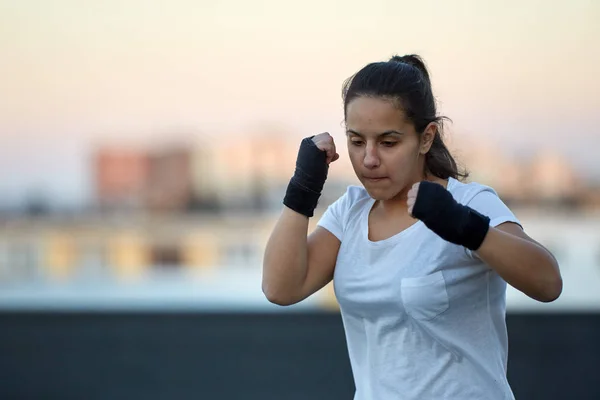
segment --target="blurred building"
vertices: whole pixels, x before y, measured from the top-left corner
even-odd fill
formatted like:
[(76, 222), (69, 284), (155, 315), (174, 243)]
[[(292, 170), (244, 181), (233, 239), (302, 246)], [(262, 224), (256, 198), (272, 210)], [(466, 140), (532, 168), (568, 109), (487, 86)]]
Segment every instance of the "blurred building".
[(541, 200), (564, 200), (579, 196), (582, 188), (582, 182), (578, 177), (571, 164), (562, 156), (559, 153), (546, 150), (535, 154), (530, 161), (528, 166), (525, 170), (530, 178), (523, 178), (524, 189), (529, 198), (533, 198)]
[(465, 138), (460, 138), (456, 149), (452, 154), (458, 154), (458, 158), (461, 164), (465, 165), (470, 174), (469, 179), (493, 187), (506, 202), (529, 204), (570, 204), (581, 200), (585, 189), (584, 184), (572, 165), (561, 154), (546, 149), (542, 149), (525, 157), (511, 157), (496, 146), (481, 139)]
[[(211, 168), (203, 178), (204, 186), (215, 192), (219, 204), (226, 209), (249, 210), (272, 210), (278, 207), (286, 186), (294, 171), (298, 147), (283, 135), (273, 134), (263, 134), (233, 141), (218, 141), (212, 145)], [(196, 155), (206, 156), (207, 149), (203, 149)], [(195, 162), (196, 166), (206, 165), (202, 162)], [(199, 177), (203, 175), (196, 172), (195, 176)]]
[(121, 146), (109, 146), (98, 149), (93, 160), (94, 179), (97, 204), (101, 209), (110, 210), (123, 210), (142, 209), (159, 211), (172, 210), (180, 211), (186, 209), (192, 203), (193, 195), (192, 158), (192, 150), (184, 147), (169, 147), (152, 150), (145, 148), (128, 148)]
[(192, 170), (192, 149), (180, 147), (161, 149), (149, 154), (149, 171), (146, 182), (144, 203), (149, 210), (164, 211), (177, 211), (186, 210), (192, 202), (193, 193)]
[(143, 206), (145, 190), (148, 182), (150, 171), (150, 158), (148, 152), (134, 148), (126, 148), (122, 146), (108, 146), (97, 149), (93, 161), (93, 166), (96, 198), (98, 205), (102, 208), (138, 208)]
[(66, 218), (34, 217), (27, 219), (17, 219), (4, 225), (0, 231), (0, 282), (48, 280), (52, 281), (77, 280), (101, 280), (109, 279), (124, 280), (137, 279), (165, 272), (181, 273), (188, 271), (222, 268), (254, 268), (260, 264), (268, 236), (275, 221), (274, 217), (240, 214), (222, 218), (209, 213), (190, 215), (176, 214), (139, 217), (134, 215), (109, 217), (89, 215), (81, 216), (74, 220)]
[[(98, 203), (104, 209), (135, 209), (149, 211), (224, 211), (272, 212), (280, 209), (287, 185), (294, 172), (300, 141), (282, 132), (271, 132), (220, 140), (212, 139), (193, 145), (186, 144), (137, 149), (114, 146), (99, 149), (95, 158), (95, 178)], [(594, 198), (585, 193), (587, 189), (568, 160), (554, 152), (540, 151), (525, 158), (511, 157), (483, 139), (457, 137), (451, 143), (451, 150), (460, 167), (466, 167), (470, 175), (468, 180), (492, 186), (506, 202), (513, 204), (577, 205)], [(349, 184), (360, 185), (349, 159), (345, 142), (336, 143), (340, 159), (330, 165), (329, 176), (319, 203), (320, 208), (330, 204), (343, 194)]]
[[(4, 288), (36, 288), (35, 283), (70, 283), (81, 290), (98, 287), (133, 288), (167, 282), (181, 284), (191, 278), (198, 283), (204, 279), (230, 279), (235, 276), (259, 276), (265, 247), (277, 217), (241, 212), (218, 216), (212, 213), (155, 215), (80, 216), (76, 219), (68, 218), (34, 217), (6, 221), (0, 227), (0, 285)], [(597, 307), (600, 279), (600, 214), (547, 213), (536, 210), (525, 211), (518, 209), (516, 213), (524, 224), (529, 234), (553, 252), (560, 264), (566, 287), (560, 302), (575, 307)], [(320, 306), (335, 309), (337, 305), (332, 285), (328, 284), (318, 296)], [(510, 288), (508, 295), (513, 305), (533, 306), (531, 301)], [(309, 221), (309, 231), (313, 231), (323, 212), (319, 211)], [(261, 284), (258, 280), (251, 289), (253, 293), (259, 293)], [(193, 296), (189, 291), (180, 295)], [(121, 283), (135, 283), (131, 287)]]
[(299, 143), (292, 143), (281, 134), (263, 134), (240, 140), (212, 140), (192, 146), (175, 146), (151, 149), (128, 149), (118, 146), (99, 148), (94, 159), (95, 183), (98, 204), (104, 209), (141, 209), (151, 211), (181, 211), (194, 210), (198, 211), (231, 210), (269, 211), (278, 208), (288, 182), (294, 171)]
[(582, 203), (586, 208), (591, 209), (600, 209), (600, 183), (590, 187), (582, 193)]
[(193, 199), (192, 209), (200, 210), (204, 209), (211, 210), (215, 210), (220, 208), (219, 195), (219, 187), (218, 178), (215, 174), (217, 167), (215, 150), (207, 143), (202, 143), (193, 149), (190, 163), (191, 185)]

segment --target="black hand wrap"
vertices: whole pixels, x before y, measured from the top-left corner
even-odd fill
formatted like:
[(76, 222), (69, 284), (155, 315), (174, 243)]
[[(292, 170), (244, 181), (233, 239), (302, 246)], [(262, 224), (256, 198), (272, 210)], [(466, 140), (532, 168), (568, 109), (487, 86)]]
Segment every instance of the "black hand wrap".
[(475, 210), (459, 203), (453, 198), (452, 194), (441, 185), (433, 182), (424, 181), (419, 184), (417, 196), (412, 212), (413, 216), (423, 221), (425, 225), (443, 239), (455, 244), (460, 245), (474, 251), (480, 247), (489, 229), (490, 218), (481, 214)]
[(319, 149), (313, 141), (311, 136), (302, 140), (297, 157), (295, 172), (288, 185), (283, 204), (293, 210), (308, 217), (312, 217), (325, 182), (327, 177), (328, 170), (327, 157), (327, 153)]

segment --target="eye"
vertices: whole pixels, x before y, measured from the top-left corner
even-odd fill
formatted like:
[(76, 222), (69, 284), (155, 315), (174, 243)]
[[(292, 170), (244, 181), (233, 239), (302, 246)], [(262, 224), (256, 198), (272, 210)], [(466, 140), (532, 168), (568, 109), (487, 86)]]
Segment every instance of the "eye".
[(389, 141), (384, 141), (380, 143), (386, 147), (392, 147), (397, 144), (397, 142)]
[(363, 143), (363, 141), (357, 140), (352, 140), (351, 143), (352, 145), (357, 146), (361, 146)]

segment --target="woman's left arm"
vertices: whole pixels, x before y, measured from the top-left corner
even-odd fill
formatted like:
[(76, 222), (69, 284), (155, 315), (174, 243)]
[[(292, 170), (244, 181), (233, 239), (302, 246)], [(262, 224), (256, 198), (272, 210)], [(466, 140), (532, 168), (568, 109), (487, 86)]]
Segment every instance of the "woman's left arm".
[(478, 257), (497, 272), (505, 281), (531, 298), (543, 302), (551, 302), (557, 299), (562, 291), (562, 280), (557, 261), (549, 251), (526, 234), (518, 223), (506, 222), (495, 227), (489, 226), (490, 218), (467, 206), (457, 202), (449, 191), (440, 184), (426, 181), (414, 183), (407, 196), (407, 201), (409, 214), (421, 220), (434, 232), (447, 241), (463, 246), (475, 252)]
[(479, 257), (483, 261), (496, 271), (505, 281), (531, 298), (543, 302), (551, 302), (557, 299), (562, 291), (562, 280), (558, 264), (554, 256), (545, 248), (527, 235), (517, 223), (506, 222), (496, 227), (490, 227), (481, 245), (475, 252)]

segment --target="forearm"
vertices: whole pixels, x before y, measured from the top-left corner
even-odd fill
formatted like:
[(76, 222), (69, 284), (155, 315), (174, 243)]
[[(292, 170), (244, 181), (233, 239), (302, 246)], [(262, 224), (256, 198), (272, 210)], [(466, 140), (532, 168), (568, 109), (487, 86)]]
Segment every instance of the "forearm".
[(262, 289), (269, 300), (276, 302), (281, 298), (301, 290), (307, 274), (307, 250), (308, 218), (285, 207), (267, 243), (264, 255), (263, 266)]
[(514, 235), (496, 228), (491, 227), (480, 247), (476, 252), (479, 257), (492, 268), (509, 284), (534, 299), (544, 302), (554, 301), (560, 294), (562, 290), (562, 282), (557, 261), (545, 248), (529, 240)]

